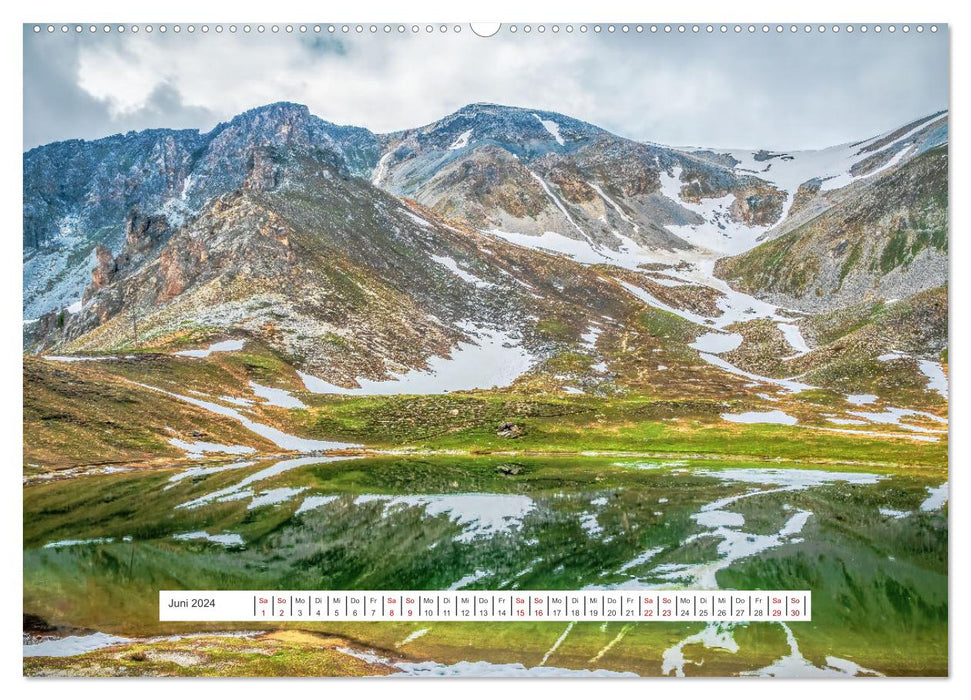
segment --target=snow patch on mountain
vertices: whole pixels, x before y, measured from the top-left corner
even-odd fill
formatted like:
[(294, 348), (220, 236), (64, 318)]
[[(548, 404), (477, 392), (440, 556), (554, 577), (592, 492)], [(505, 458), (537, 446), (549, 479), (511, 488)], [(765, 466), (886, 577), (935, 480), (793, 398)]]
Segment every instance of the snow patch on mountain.
[(700, 355), (701, 359), (725, 371), (751, 380), (758, 383), (771, 384), (778, 386), (790, 393), (798, 393), (806, 390), (816, 388), (793, 379), (777, 379), (755, 374), (741, 369), (733, 365), (724, 359), (709, 353), (702, 352)]
[(613, 208), (620, 218), (630, 225), (636, 233), (641, 229), (638, 224), (612, 199), (604, 193), (604, 191), (596, 184), (588, 181), (587, 183), (604, 201), (606, 203)]
[(944, 399), (948, 399), (948, 380), (941, 364), (928, 360), (920, 360), (918, 364), (919, 369), (928, 379), (926, 390), (938, 392)]
[(466, 271), (461, 269), (453, 258), (446, 256), (440, 256), (432, 255), (431, 258), (437, 263), (447, 268), (451, 273), (465, 281), (479, 288), (486, 288), (493, 287), (493, 284), (485, 281)]
[(738, 348), (744, 340), (741, 335), (733, 333), (711, 332), (700, 336), (688, 346), (703, 352), (718, 354), (732, 351)]
[(381, 156), (372, 174), (371, 180), (372, 184), (378, 186), (382, 181), (387, 172), (387, 168), (389, 160), (393, 156), (393, 152), (389, 151)]
[(433, 228), (432, 224), (425, 219), (415, 214), (409, 210), (405, 210), (404, 212), (407, 217), (423, 228), (430, 229), (428, 228)]
[(267, 405), (284, 408), (306, 408), (305, 404), (297, 398), (292, 396), (290, 392), (284, 389), (272, 387), (264, 386), (250, 380), (249, 385), (254, 394), (258, 397), (264, 400)]
[(553, 136), (557, 143), (561, 146), (565, 145), (565, 142), (561, 135), (558, 123), (554, 121), (544, 119), (537, 114), (532, 115), (537, 119), (548, 132)]
[(453, 143), (449, 146), (449, 150), (457, 150), (465, 147), (469, 144), (469, 140), (474, 129), (469, 129), (457, 137)]
[(472, 342), (460, 342), (449, 357), (433, 357), (428, 360), (428, 370), (414, 370), (396, 375), (393, 379), (378, 381), (361, 378), (357, 380), (359, 387), (351, 389), (332, 384), (306, 373), (298, 372), (306, 388), (313, 393), (356, 395), (438, 394), (466, 390), (499, 388), (508, 386), (531, 367), (534, 361), (533, 355), (514, 340), (507, 332), (468, 325), (463, 329), (476, 340)]
[(214, 352), (235, 352), (243, 349), (245, 341), (241, 339), (233, 339), (219, 342), (212, 344), (206, 349), (194, 349), (178, 351), (174, 353), (177, 356), (200, 358), (206, 358)]
[(692, 245), (704, 248), (725, 255), (735, 255), (746, 251), (758, 244), (760, 236), (770, 228), (766, 226), (749, 226), (735, 222), (729, 211), (735, 200), (735, 196), (731, 194), (715, 198), (703, 199), (698, 203), (687, 201), (681, 198), (682, 179), (682, 167), (676, 166), (669, 172), (663, 170), (659, 171), (661, 194), (702, 218), (703, 222), (699, 224), (667, 225), (668, 230)]
[(889, 136), (893, 131), (876, 136), (864, 142), (843, 144), (823, 149), (773, 153), (763, 151), (731, 150), (725, 151), (738, 162), (734, 167), (735, 172), (754, 175), (786, 191), (789, 195), (780, 221), (785, 220), (796, 192), (800, 185), (814, 179), (822, 180), (820, 190), (825, 191), (841, 188), (856, 181), (869, 178), (894, 166), (913, 151), (913, 146), (904, 146), (885, 164), (865, 174), (855, 176), (850, 172), (856, 164), (877, 154), (896, 148), (935, 121), (941, 119), (943, 115), (937, 114), (926, 118), (905, 134), (873, 151), (865, 151), (867, 147)]
[(604, 249), (600, 250), (594, 249), (588, 241), (569, 238), (556, 232), (548, 231), (539, 236), (504, 231), (493, 229), (487, 233), (523, 247), (567, 256), (578, 262), (585, 264), (601, 264), (616, 263), (616, 259), (609, 255), (608, 251)]
[(286, 433), (274, 427), (254, 422), (246, 415), (235, 409), (212, 402), (190, 396), (182, 395), (149, 385), (137, 382), (131, 382), (137, 386), (169, 396), (219, 415), (229, 418), (238, 422), (249, 431), (262, 437), (283, 449), (307, 453), (348, 448), (361, 446), (357, 444), (308, 439)]
[(617, 280), (618, 283), (634, 296), (650, 306), (676, 315), (695, 324), (702, 325), (710, 324), (712, 320), (685, 309), (679, 309), (666, 304), (662, 302), (645, 290), (628, 282), (621, 280)]
[(809, 353), (811, 350), (802, 335), (798, 326), (794, 324), (781, 322), (776, 324), (777, 328), (781, 331), (786, 341), (798, 353), (792, 357), (797, 357)]

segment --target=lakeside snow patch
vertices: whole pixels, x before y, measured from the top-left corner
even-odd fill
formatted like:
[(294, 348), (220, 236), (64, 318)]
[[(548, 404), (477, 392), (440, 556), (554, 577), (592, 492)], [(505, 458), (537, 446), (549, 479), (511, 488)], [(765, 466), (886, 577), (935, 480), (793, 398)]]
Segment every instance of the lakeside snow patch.
[(198, 398), (182, 395), (142, 383), (131, 382), (135, 385), (164, 394), (209, 411), (215, 414), (230, 418), (239, 422), (248, 430), (268, 440), (279, 447), (288, 450), (307, 453), (354, 447), (359, 447), (359, 444), (337, 442), (308, 439), (289, 434), (267, 425), (257, 423), (233, 408)]
[(771, 410), (764, 412), (759, 412), (753, 411), (736, 414), (726, 413), (720, 414), (723, 419), (731, 422), (751, 424), (770, 424), (793, 425), (797, 424), (797, 419), (787, 414), (780, 410)]
[(940, 509), (947, 503), (949, 496), (949, 482), (945, 482), (937, 487), (927, 487), (928, 497), (920, 504), (920, 510), (924, 512), (929, 512)]
[(255, 448), (243, 445), (227, 445), (202, 441), (190, 442), (175, 438), (169, 438), (169, 443), (178, 448), (186, 452), (188, 457), (200, 457), (205, 453), (211, 453), (232, 454), (236, 455), (249, 454), (256, 452)]
[(128, 638), (111, 635), (100, 632), (96, 632), (88, 635), (78, 636), (69, 636), (61, 638), (45, 640), (36, 644), (23, 644), (23, 657), (66, 657), (75, 656), (91, 652), (102, 648), (119, 644), (125, 644), (133, 641)]
[(184, 541), (202, 539), (225, 547), (242, 546), (245, 544), (242, 536), (236, 533), (225, 533), (212, 535), (205, 531), (196, 531), (173, 535), (173, 539)]

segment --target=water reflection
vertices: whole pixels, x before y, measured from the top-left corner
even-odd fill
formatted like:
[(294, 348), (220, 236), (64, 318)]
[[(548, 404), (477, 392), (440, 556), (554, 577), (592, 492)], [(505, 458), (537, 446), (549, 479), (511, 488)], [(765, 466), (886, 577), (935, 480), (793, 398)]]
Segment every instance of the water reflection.
[[(817, 469), (712, 468), (712, 464), (661, 463), (573, 461), (566, 465), (527, 460), (514, 471), (487, 461), (466, 465), (403, 460), (325, 461), (318, 457), (160, 477), (129, 475), (104, 484), (89, 500), (65, 507), (30, 503), (35, 544), (25, 549), (25, 608), (96, 629), (122, 609), (149, 629), (158, 624), (152, 607), (159, 588), (331, 589), (609, 589), (663, 587), (813, 590), (814, 619), (797, 630), (803, 655), (822, 647), (837, 660), (853, 658), (853, 645), (870, 645), (892, 633), (895, 648), (946, 649), (947, 589), (946, 491), (937, 479)], [(696, 627), (666, 661), (671, 672), (685, 670), (683, 651), (691, 646), (725, 651), (725, 630), (697, 631)], [(71, 500), (67, 481), (47, 496)], [(615, 644), (632, 644), (627, 632)]]

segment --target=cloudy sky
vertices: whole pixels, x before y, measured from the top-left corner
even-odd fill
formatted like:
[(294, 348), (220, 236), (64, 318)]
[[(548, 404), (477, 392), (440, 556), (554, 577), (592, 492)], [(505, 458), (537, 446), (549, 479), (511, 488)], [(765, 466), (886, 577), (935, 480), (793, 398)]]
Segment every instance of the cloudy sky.
[(471, 102), (493, 102), (561, 112), (596, 124), (623, 136), (665, 144), (788, 149), (822, 147), (868, 137), (948, 106), (948, 49), (946, 32), (803, 34), (631, 34), (501, 33), (485, 40), (466, 30), (458, 34), (323, 34), (187, 33), (36, 34), (24, 27), (24, 148), (70, 138), (95, 138), (132, 129), (159, 127), (208, 129), (251, 107), (282, 100), (308, 104), (312, 112), (329, 121), (389, 131), (427, 124)]

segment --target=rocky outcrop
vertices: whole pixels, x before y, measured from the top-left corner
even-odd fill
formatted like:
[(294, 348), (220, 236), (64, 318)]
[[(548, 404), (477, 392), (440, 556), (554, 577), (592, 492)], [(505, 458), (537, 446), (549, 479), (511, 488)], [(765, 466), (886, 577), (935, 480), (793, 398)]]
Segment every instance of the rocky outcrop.
[(110, 251), (104, 246), (99, 244), (96, 249), (96, 257), (97, 263), (92, 272), (91, 284), (86, 289), (82, 299), (85, 304), (88, 301), (102, 289), (110, 284), (118, 270), (116, 262)]
[(165, 215), (156, 215), (146, 214), (134, 208), (127, 219), (125, 241), (121, 252), (116, 261), (116, 268), (123, 269), (134, 266), (156, 251), (172, 232), (171, 227)]
[(815, 178), (801, 184), (794, 195), (792, 204), (789, 210), (789, 215), (792, 216), (806, 209), (813, 200), (820, 192), (822, 184), (822, 179)]
[(780, 221), (786, 199), (786, 194), (775, 187), (762, 183), (742, 187), (737, 193), (730, 210), (732, 217), (735, 221), (742, 222), (750, 226), (770, 226)]
[(117, 256), (113, 256), (110, 250), (102, 244), (98, 244), (95, 250), (96, 265), (91, 272), (90, 284), (86, 287), (81, 302), (85, 305), (104, 289), (120, 278), (137, 270), (145, 261), (154, 256), (172, 233), (172, 229), (167, 219), (160, 215), (146, 215), (134, 207), (128, 216), (125, 229), (126, 233), (122, 250)]
[(243, 184), (243, 188), (250, 191), (259, 192), (271, 191), (279, 187), (282, 177), (282, 168), (273, 152), (268, 149), (253, 149), (247, 167), (247, 172)]
[(163, 215), (173, 224), (178, 225), (215, 199), (244, 185), (265, 191), (279, 185), (279, 171), (273, 167), (273, 152), (303, 153), (310, 159), (325, 160), (345, 176), (368, 175), (376, 162), (380, 140), (368, 130), (331, 124), (311, 115), (306, 107), (285, 102), (250, 110), (204, 134), (194, 130), (152, 130), (113, 136), (93, 141), (68, 141), (35, 148), (24, 154), (24, 314), (30, 318), (74, 302), (87, 284), (91, 257), (99, 244), (116, 254), (121, 253), (127, 234), (126, 221), (133, 201), (143, 216)]
[[(524, 434), (524, 430), (520, 425), (513, 422), (504, 422), (498, 426), (496, 433), (497, 436), (503, 438), (515, 439), (520, 437)], [(508, 474), (513, 472), (503, 472)]]

